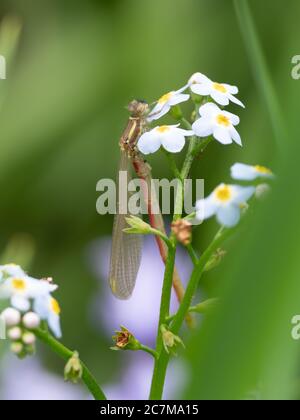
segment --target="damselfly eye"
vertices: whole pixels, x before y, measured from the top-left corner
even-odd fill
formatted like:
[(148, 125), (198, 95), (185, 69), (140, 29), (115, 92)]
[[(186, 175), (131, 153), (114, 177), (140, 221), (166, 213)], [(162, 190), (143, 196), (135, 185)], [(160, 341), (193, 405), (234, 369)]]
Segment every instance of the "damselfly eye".
[(147, 101), (146, 101), (142, 99), (136, 99), (136, 101), (142, 104), (147, 104)]

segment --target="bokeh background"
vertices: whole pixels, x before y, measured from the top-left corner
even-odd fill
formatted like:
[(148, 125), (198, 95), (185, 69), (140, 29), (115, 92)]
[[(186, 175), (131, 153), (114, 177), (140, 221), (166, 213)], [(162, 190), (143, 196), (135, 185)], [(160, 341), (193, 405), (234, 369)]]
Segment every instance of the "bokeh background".
[[(107, 281), (108, 251), (113, 218), (96, 214), (96, 183), (100, 178), (115, 178), (119, 159), (118, 140), (127, 118), (126, 104), (133, 98), (144, 98), (151, 103), (164, 93), (184, 85), (192, 73), (200, 71), (215, 80), (238, 85), (246, 110), (230, 109), (241, 116), (240, 132), (244, 143), (243, 149), (236, 146), (223, 147), (215, 142), (193, 167), (192, 177), (205, 178), (207, 193), (219, 182), (229, 180), (229, 168), (235, 161), (272, 166), (278, 174), (278, 184), (265, 204), (260, 206), (246, 229), (225, 247), (230, 251), (224, 265), (204, 277), (201, 286), (202, 296), (224, 295), (223, 306), (194, 333), (187, 354), (171, 365), (166, 397), (208, 398), (246, 398), (251, 390), (255, 398), (298, 398), (300, 394), (298, 371), (299, 345), (290, 338), (291, 318), (300, 311), (299, 222), (300, 206), (298, 176), (299, 156), (298, 119), (300, 82), (291, 79), (292, 57), (300, 53), (299, 36), (300, 3), (296, 0), (249, 0), (250, 5), (286, 129), (286, 135), (276, 133), (276, 124), (271, 125), (273, 107), (266, 101), (259, 66), (247, 53), (247, 35), (243, 38), (232, 0), (98, 0), (74, 1), (42, 0), (37, 1), (1, 0), (0, 53), (8, 58), (7, 80), (0, 80), (0, 237), (1, 263), (20, 262), (36, 277), (52, 276), (60, 287), (57, 295), (62, 307), (62, 323), (65, 345), (78, 350), (111, 398), (147, 398), (152, 364), (147, 357), (110, 352), (111, 336), (120, 322), (135, 330), (139, 337), (151, 345), (154, 335), (163, 269), (153, 240), (146, 241), (138, 288), (132, 301), (121, 303), (110, 296)], [(4, 342), (0, 342), (1, 358), (0, 399), (73, 399), (88, 398), (83, 388), (63, 384), (62, 374), (63, 363), (41, 346), (35, 359), (20, 362), (9, 355)], [(216, 221), (211, 220), (195, 232), (195, 246), (201, 253), (217, 229)], [(156, 178), (171, 176), (163, 156), (156, 154), (150, 160)], [(187, 278), (191, 267), (182, 249), (177, 262), (183, 277)]]

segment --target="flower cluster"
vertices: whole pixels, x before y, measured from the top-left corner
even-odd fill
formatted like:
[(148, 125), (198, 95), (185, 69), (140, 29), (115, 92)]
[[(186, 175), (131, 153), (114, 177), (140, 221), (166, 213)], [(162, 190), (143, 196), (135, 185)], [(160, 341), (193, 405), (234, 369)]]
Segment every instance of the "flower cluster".
[[(204, 75), (200, 73), (195, 73), (184, 87), (176, 91), (172, 91), (163, 95), (157, 102), (148, 117), (148, 122), (152, 122), (158, 120), (168, 114), (173, 107), (177, 107), (182, 103), (187, 102), (193, 95), (198, 97), (197, 102), (207, 102), (202, 104), (199, 109), (199, 117), (193, 124), (191, 130), (186, 130), (176, 126), (168, 125), (158, 126), (143, 134), (139, 140), (138, 145), (138, 149), (145, 155), (155, 153), (161, 146), (170, 153), (178, 153), (185, 147), (185, 137), (195, 136), (202, 138), (213, 136), (220, 143), (226, 145), (234, 142), (242, 146), (241, 138), (236, 128), (240, 121), (239, 117), (229, 112), (225, 111), (218, 106), (227, 106), (231, 102), (244, 108), (244, 104), (234, 96), (238, 93), (238, 88), (229, 84), (214, 82)], [(183, 93), (187, 90), (191, 91), (188, 93)]]
[[(233, 227), (239, 222), (242, 210), (247, 207), (246, 203), (254, 194), (261, 185), (257, 186), (250, 186), (230, 185), (222, 183), (206, 198), (201, 200), (196, 203), (196, 211), (197, 219), (201, 221), (209, 218), (215, 215), (220, 224), (228, 228)], [(272, 171), (265, 167), (257, 165), (255, 166), (237, 163), (231, 167), (231, 175), (233, 179), (241, 181), (253, 181), (257, 179), (265, 180), (274, 178)]]
[[(235, 96), (239, 91), (237, 87), (224, 83), (214, 82), (206, 76), (200, 73), (195, 73), (184, 87), (176, 91), (172, 91), (164, 95), (157, 101), (148, 118), (149, 123), (157, 120), (168, 114), (172, 108), (177, 107), (177, 112), (171, 113), (178, 116), (178, 120), (182, 120), (179, 104), (188, 101), (191, 97), (196, 105), (196, 117), (189, 130), (181, 128), (180, 125), (165, 125), (157, 126), (144, 133), (140, 138), (137, 145), (139, 151), (146, 155), (157, 152), (162, 146), (168, 153), (179, 153), (184, 148), (186, 137), (210, 138), (211, 136), (220, 143), (224, 145), (235, 143), (242, 147), (242, 140), (236, 128), (240, 122), (240, 117), (221, 108), (232, 103), (245, 108), (244, 104)], [(245, 186), (221, 184), (205, 199), (199, 200), (196, 204), (197, 219), (201, 221), (215, 216), (220, 224), (226, 227), (233, 227), (240, 221), (241, 211), (247, 207), (246, 202), (256, 193), (257, 198), (266, 192), (268, 187), (266, 184)], [(231, 177), (235, 180), (241, 181), (270, 180), (275, 176), (268, 168), (259, 165), (253, 166), (237, 163), (231, 167)], [(199, 145), (203, 144), (199, 139)], [(190, 93), (185, 93), (188, 89)], [(189, 123), (184, 125), (188, 127)]]
[(7, 336), (12, 342), (11, 348), (13, 352), (22, 357), (33, 352), (34, 348), (35, 338), (33, 330), (38, 328), (42, 320), (46, 322), (53, 333), (57, 338), (61, 338), (60, 315), (60, 308), (58, 303), (51, 295), (58, 287), (52, 283), (52, 279), (45, 279), (39, 280), (29, 276), (25, 272), (20, 266), (12, 264), (0, 266), (0, 299), (8, 302), (8, 307), (4, 310), (0, 316), (4, 320), (7, 330)]

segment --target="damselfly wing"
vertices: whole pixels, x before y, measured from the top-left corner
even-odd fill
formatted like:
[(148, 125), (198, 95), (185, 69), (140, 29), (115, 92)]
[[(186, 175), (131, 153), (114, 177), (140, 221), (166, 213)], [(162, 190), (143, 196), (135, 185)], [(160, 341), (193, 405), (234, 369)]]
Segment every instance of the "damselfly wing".
[[(141, 260), (142, 240), (142, 235), (124, 233), (124, 229), (128, 226), (126, 220), (131, 214), (120, 211), (119, 192), (119, 184), (117, 190), (118, 203), (117, 204), (117, 213), (115, 217), (113, 230), (109, 280), (111, 289), (113, 293), (117, 298), (125, 300), (131, 296), (134, 289)], [(128, 183), (130, 179), (131, 159), (135, 151), (136, 144), (141, 132), (144, 122), (144, 115), (148, 108), (148, 104), (138, 101), (134, 101), (129, 105), (129, 109), (132, 115), (124, 132), (120, 141), (121, 155), (119, 172), (127, 172)]]
[[(130, 216), (130, 214), (119, 214), (119, 202), (118, 200), (117, 207), (117, 214), (115, 215), (112, 240), (112, 246), (110, 268), (110, 284), (113, 294), (120, 299), (127, 299), (131, 296), (134, 289), (141, 259), (142, 239), (141, 235), (123, 233), (123, 230), (127, 227), (126, 218)], [(130, 162), (126, 153), (122, 150), (119, 171), (127, 171), (129, 176)]]

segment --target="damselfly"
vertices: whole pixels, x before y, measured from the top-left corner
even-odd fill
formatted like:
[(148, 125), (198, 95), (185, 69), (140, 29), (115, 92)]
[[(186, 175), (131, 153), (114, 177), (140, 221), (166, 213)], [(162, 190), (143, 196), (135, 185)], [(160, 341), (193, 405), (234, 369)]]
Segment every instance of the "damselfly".
[[(148, 104), (142, 101), (134, 101), (129, 104), (128, 108), (131, 115), (127, 125), (121, 137), (120, 142), (121, 155), (119, 171), (127, 171), (129, 180), (130, 168), (132, 165), (137, 175), (146, 185), (144, 196), (148, 211), (149, 219), (151, 226), (165, 233), (164, 221), (160, 212), (158, 202), (155, 193), (151, 187), (151, 169), (138, 152), (136, 148), (137, 142), (140, 136), (147, 125), (147, 117), (149, 114), (149, 108)], [(126, 218), (130, 215), (119, 211), (120, 202), (117, 202), (117, 212), (114, 222), (109, 280), (111, 288), (114, 295), (120, 299), (128, 299), (131, 295), (134, 289), (141, 259), (142, 238), (138, 235), (125, 233), (122, 231), (127, 227)], [(173, 286), (179, 301), (181, 301), (184, 293), (184, 290), (177, 271), (175, 267), (173, 278)], [(167, 253), (167, 246), (159, 237), (155, 237), (164, 263), (166, 261)], [(119, 190), (116, 195), (119, 197)]]
[[(131, 234), (127, 234), (122, 231), (126, 228), (126, 219), (129, 215), (119, 211), (120, 202), (118, 198), (117, 211), (114, 222), (109, 280), (112, 291), (115, 296), (121, 299), (128, 299), (131, 295), (135, 286), (136, 279), (140, 264), (141, 256), (142, 239), (140, 235)], [(121, 154), (119, 172), (127, 172), (129, 177), (132, 160), (136, 152), (136, 144), (145, 126), (145, 118), (148, 112), (149, 108), (148, 104), (141, 101), (133, 101), (129, 106), (129, 110), (131, 114), (127, 125), (120, 139), (120, 146)], [(117, 196), (120, 196), (119, 191), (117, 191)]]

